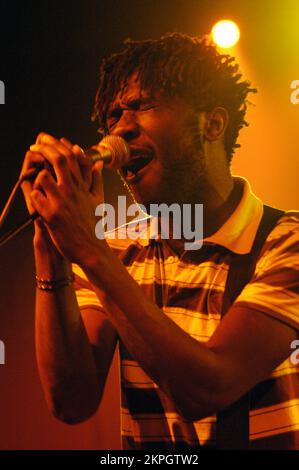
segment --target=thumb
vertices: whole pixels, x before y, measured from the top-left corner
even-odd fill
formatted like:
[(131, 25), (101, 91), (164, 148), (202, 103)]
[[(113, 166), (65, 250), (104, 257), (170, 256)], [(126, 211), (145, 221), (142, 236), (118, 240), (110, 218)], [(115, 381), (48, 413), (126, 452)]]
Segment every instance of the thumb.
[(100, 173), (101, 175), (103, 168), (104, 162), (100, 160), (99, 160), (97, 161), (93, 164), (93, 165), (92, 169)]
[(102, 173), (103, 165), (103, 161), (98, 161), (93, 165), (92, 170), (92, 180), (91, 187), (90, 191), (95, 195), (100, 196), (103, 198), (103, 192), (104, 194), (103, 187), (103, 180)]

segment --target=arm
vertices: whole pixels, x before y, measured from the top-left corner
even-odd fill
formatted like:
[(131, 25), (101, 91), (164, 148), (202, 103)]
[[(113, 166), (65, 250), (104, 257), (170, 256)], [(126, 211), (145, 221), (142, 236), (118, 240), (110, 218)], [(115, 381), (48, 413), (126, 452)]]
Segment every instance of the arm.
[(144, 296), (143, 292), (122, 266), (117, 267), (118, 259), (111, 260), (112, 254), (103, 250), (101, 260), (97, 259), (96, 263), (83, 267), (94, 287), (119, 335), (131, 354), (152, 378), (173, 400), (181, 414), (187, 419), (197, 420), (229, 405), (257, 383), (268, 376), (274, 368), (290, 355), (290, 344), (297, 336), (296, 330), (256, 310), (244, 307), (232, 307), (208, 343), (203, 344), (192, 338), (180, 328)]
[[(89, 310), (84, 310), (81, 316), (73, 286), (65, 286), (53, 292), (47, 292), (37, 289), (36, 296), (36, 315), (35, 324), (36, 354), (39, 373), (45, 396), (48, 406), (55, 416), (65, 422), (72, 424), (80, 422), (90, 417), (96, 410), (101, 400), (107, 376), (113, 356), (116, 344), (116, 332), (101, 311)], [(50, 252), (41, 254), (35, 247), (36, 266), (37, 276), (43, 278), (62, 278), (70, 273), (70, 267), (63, 259), (55, 263), (46, 261)]]
[[(47, 404), (56, 417), (68, 423), (72, 424), (85, 420), (95, 412), (100, 402), (116, 344), (117, 336), (115, 330), (102, 312), (98, 310), (85, 310), (80, 313), (73, 286), (67, 286), (51, 292), (47, 292), (36, 289), (36, 326), (35, 331), (37, 364)], [(44, 224), (40, 220), (35, 222), (34, 250), (37, 277), (44, 279), (63, 278), (71, 273), (71, 265), (59, 252), (54, 245)], [(33, 166), (38, 166), (44, 163), (41, 156), (28, 152), (23, 167), (24, 172), (28, 170)], [(29, 211), (33, 212), (30, 197), (32, 190), (32, 182), (26, 181), (22, 186)]]

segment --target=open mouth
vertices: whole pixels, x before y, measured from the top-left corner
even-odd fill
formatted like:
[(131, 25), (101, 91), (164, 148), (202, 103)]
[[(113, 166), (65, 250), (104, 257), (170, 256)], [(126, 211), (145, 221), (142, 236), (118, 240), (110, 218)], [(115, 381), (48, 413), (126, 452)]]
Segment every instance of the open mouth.
[(122, 167), (122, 172), (124, 176), (127, 181), (131, 181), (135, 179), (140, 173), (142, 169), (146, 167), (152, 160), (153, 159), (153, 155), (146, 154), (143, 155), (137, 155), (126, 165)]

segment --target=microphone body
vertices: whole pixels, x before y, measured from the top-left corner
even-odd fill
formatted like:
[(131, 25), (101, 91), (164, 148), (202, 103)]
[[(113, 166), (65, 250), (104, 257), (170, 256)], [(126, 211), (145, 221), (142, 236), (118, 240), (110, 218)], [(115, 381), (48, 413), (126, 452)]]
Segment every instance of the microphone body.
[(104, 165), (105, 166), (110, 167), (114, 166), (111, 164), (113, 160), (112, 157), (110, 150), (98, 144), (97, 148), (92, 147), (87, 149), (83, 149), (85, 156), (89, 157), (91, 159), (92, 163), (94, 163), (98, 161), (103, 161)]

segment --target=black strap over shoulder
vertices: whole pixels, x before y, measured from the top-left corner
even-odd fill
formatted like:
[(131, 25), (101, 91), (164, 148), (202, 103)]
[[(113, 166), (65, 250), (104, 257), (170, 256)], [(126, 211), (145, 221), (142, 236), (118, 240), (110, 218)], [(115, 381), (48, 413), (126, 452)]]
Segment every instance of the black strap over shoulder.
[[(225, 315), (234, 301), (254, 274), (256, 263), (261, 250), (267, 237), (283, 214), (284, 211), (265, 205), (264, 206), (264, 212), (250, 253), (242, 255), (231, 253), (231, 261), (224, 293), (221, 317)], [(249, 449), (249, 421), (250, 391), (236, 402), (231, 405), (227, 408), (217, 413), (216, 442), (217, 449)]]

